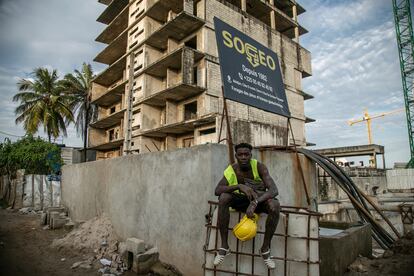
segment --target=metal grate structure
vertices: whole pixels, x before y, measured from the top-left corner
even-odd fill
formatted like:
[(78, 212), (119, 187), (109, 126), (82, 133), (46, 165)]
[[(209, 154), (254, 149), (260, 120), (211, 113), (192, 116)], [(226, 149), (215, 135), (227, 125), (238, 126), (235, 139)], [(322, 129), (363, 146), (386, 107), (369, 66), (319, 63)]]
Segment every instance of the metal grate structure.
[(414, 42), (410, 4), (410, 0), (393, 0), (393, 8), (396, 32), (398, 46), (403, 89), (406, 113), (409, 138), (409, 142), (411, 157), (407, 167), (414, 168), (414, 150), (413, 129), (412, 127), (414, 123), (414, 97), (413, 93), (414, 85)]
[[(319, 235), (311, 234), (311, 227), (315, 226), (311, 221), (317, 222), (316, 227), (318, 230), (319, 218), (323, 215), (317, 212), (306, 210), (302, 208), (289, 206), (281, 206), (281, 213), (284, 217), (283, 230), (279, 233), (274, 233), (274, 238), (283, 244), (283, 249), (280, 256), (272, 256), (273, 259), (283, 265), (280, 269), (280, 273), (267, 269), (266, 272), (255, 264), (258, 259), (262, 267), (262, 262), (262, 258), (257, 252), (260, 245), (257, 237), (264, 236), (264, 231), (258, 231), (256, 237), (249, 241), (251, 245), (250, 249), (243, 248), (241, 242), (236, 239), (236, 245), (232, 254), (236, 255), (235, 263), (232, 267), (222, 268), (222, 266), (217, 267), (208, 262), (208, 256), (214, 256), (218, 249), (218, 229), (216, 222), (213, 218), (213, 214), (219, 202), (209, 201), (209, 212), (206, 216), (207, 221), (206, 228), (206, 238), (204, 247), (205, 257), (203, 267), (204, 275), (241, 275), (256, 276), (265, 275), (269, 276), (274, 275), (297, 275), (293, 270), (292, 266), (301, 265), (301, 275), (319, 275), (319, 256), (315, 254), (314, 242), (319, 243)], [(303, 217), (305, 223), (299, 226), (304, 229), (305, 235), (297, 235), (291, 232), (289, 225), (294, 226), (289, 223), (289, 218), (295, 215)], [(301, 240), (305, 245), (303, 249), (306, 251), (301, 257), (296, 256), (296, 258), (291, 256), (292, 247), (287, 244), (292, 243), (296, 243)], [(238, 221), (242, 218), (242, 213), (236, 212), (238, 216)], [(243, 263), (249, 267), (247, 271), (243, 268)], [(232, 227), (227, 230), (231, 231)]]

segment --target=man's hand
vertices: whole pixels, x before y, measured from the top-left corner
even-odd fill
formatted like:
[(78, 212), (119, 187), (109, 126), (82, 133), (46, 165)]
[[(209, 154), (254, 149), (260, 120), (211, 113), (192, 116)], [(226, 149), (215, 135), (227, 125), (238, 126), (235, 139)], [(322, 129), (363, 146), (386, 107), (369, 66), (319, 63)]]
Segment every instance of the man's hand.
[(246, 195), (249, 200), (251, 201), (257, 199), (257, 193), (251, 188), (245, 185), (241, 184), (239, 184), (239, 190)]
[(256, 201), (251, 201), (250, 204), (247, 209), (246, 212), (247, 217), (252, 219), (253, 217), (254, 219), (254, 212), (257, 206), (257, 205)]

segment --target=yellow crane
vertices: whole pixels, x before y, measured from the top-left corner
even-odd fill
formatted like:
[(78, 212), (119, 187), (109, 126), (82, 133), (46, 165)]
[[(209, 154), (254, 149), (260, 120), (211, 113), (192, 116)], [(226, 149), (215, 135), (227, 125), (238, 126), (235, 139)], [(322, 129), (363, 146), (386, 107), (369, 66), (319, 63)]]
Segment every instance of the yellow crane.
[(392, 114), (400, 112), (405, 110), (406, 109), (403, 108), (399, 109), (374, 115), (369, 115), (367, 109), (364, 110), (364, 115), (362, 119), (353, 120), (349, 120), (348, 123), (351, 126), (357, 123), (364, 122), (364, 120), (367, 124), (368, 138), (369, 145), (373, 143), (371, 125), (371, 120), (382, 117)]

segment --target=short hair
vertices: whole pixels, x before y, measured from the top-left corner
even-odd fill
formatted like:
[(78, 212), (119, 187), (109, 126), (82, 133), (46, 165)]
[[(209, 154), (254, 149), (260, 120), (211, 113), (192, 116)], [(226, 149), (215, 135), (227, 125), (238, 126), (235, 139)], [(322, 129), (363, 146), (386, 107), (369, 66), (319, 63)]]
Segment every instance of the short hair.
[(248, 143), (240, 143), (236, 145), (235, 146), (235, 151), (237, 152), (238, 149), (242, 148), (246, 148), (250, 150), (251, 152), (253, 148), (252, 145), (251, 145)]

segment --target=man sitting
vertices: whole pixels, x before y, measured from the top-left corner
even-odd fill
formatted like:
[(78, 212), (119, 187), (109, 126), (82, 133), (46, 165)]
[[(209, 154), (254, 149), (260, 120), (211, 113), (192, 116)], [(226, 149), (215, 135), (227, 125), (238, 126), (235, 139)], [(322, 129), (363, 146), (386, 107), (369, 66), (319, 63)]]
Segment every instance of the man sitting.
[(271, 259), (270, 250), (270, 243), (278, 224), (280, 208), (279, 202), (276, 198), (278, 191), (275, 182), (269, 174), (267, 167), (263, 164), (252, 158), (252, 146), (246, 143), (242, 143), (235, 146), (235, 155), (237, 162), (227, 167), (222, 178), (217, 185), (214, 193), (219, 197), (218, 218), (218, 226), (221, 238), (221, 246), (214, 260), (214, 265), (216, 266), (222, 263), (225, 257), (230, 254), (228, 242), (228, 228), (230, 216), (229, 207), (232, 207), (238, 211), (245, 212), (249, 218), (253, 218), (255, 213), (268, 213), (266, 222), (264, 238), (260, 253), (267, 267), (271, 269), (275, 269), (275, 262)]

